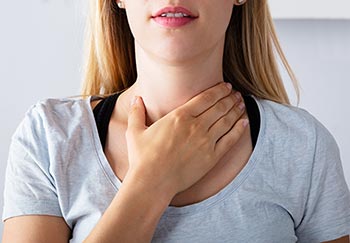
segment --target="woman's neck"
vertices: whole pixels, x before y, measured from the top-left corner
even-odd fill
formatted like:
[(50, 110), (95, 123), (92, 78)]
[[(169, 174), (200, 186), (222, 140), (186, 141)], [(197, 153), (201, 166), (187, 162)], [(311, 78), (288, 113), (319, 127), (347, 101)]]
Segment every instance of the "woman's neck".
[(148, 54), (136, 45), (136, 54), (138, 77), (134, 85), (128, 90), (129, 98), (136, 96), (142, 96), (147, 112), (147, 125), (151, 124), (178, 107), (182, 105), (199, 93), (213, 86), (218, 83), (223, 81), (222, 63), (223, 49), (223, 45), (218, 45), (217, 47), (199, 56), (185, 62), (167, 63)]

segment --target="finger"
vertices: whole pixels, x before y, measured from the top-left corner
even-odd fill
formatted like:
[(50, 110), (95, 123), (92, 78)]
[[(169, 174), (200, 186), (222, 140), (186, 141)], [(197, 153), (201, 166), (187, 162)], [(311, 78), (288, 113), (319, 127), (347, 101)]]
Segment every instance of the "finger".
[(223, 82), (220, 83), (204, 91), (193, 98), (181, 107), (183, 109), (191, 115), (195, 117), (199, 116), (200, 114), (204, 112), (219, 101), (219, 100), (228, 95), (232, 92), (232, 88), (231, 84)]
[(242, 100), (234, 106), (229, 112), (222, 117), (209, 128), (209, 135), (215, 139), (214, 141), (215, 141), (219, 140), (222, 136), (231, 130), (231, 129), (237, 121), (244, 114), (245, 108), (244, 101)]
[[(224, 116), (230, 112), (235, 105), (239, 105), (239, 103), (243, 100), (239, 92), (235, 92), (237, 93), (232, 93), (229, 95), (220, 100), (213, 106), (196, 118), (196, 119), (200, 119), (201, 124), (202, 123), (203, 127), (209, 130), (212, 125), (214, 124)], [(233, 121), (232, 125), (236, 122), (239, 117), (233, 117)]]
[(219, 139), (215, 145), (214, 152), (218, 159), (220, 158), (229, 151), (232, 147), (241, 137), (247, 127), (249, 123), (248, 119), (240, 119), (229, 132)]
[(146, 120), (145, 108), (144, 105), (143, 101), (141, 97), (135, 97), (128, 116), (128, 129), (129, 131), (133, 131), (144, 130), (146, 126), (145, 124)]

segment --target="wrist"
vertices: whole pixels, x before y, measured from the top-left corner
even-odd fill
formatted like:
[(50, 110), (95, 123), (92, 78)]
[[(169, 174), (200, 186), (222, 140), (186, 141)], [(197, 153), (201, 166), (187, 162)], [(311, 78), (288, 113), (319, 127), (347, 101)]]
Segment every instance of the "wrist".
[(135, 172), (129, 170), (122, 183), (122, 187), (126, 188), (136, 194), (140, 193), (139, 194), (143, 196), (143, 200), (153, 203), (153, 205), (161, 211), (165, 211), (165, 210), (169, 205), (176, 193), (172, 192), (173, 191), (160, 183), (153, 181), (144, 180), (142, 176), (141, 176)]
[(90, 234), (86, 240), (86, 242), (151, 242), (152, 237), (161, 217), (168, 206), (171, 199), (156, 190), (152, 190), (152, 186), (143, 183), (134, 176), (128, 173), (123, 182), (121, 187), (111, 203), (94, 229)]

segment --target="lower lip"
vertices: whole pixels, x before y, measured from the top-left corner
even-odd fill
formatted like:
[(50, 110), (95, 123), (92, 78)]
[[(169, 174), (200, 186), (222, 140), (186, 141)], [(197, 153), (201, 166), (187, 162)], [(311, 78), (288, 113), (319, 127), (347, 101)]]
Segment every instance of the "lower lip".
[(189, 18), (183, 17), (179, 18), (173, 17), (174, 18), (160, 17), (154, 17), (153, 20), (160, 25), (167, 28), (177, 28), (185, 25), (188, 24), (194, 20), (196, 19), (194, 18)]

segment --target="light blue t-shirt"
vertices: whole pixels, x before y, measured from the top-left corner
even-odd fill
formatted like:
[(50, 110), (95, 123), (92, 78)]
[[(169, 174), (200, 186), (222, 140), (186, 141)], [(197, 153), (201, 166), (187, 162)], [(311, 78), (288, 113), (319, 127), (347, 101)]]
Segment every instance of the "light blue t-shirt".
[[(260, 130), (256, 146), (247, 164), (232, 182), (219, 192), (211, 197), (198, 203), (182, 207), (169, 206), (161, 218), (155, 232), (152, 242), (260, 242), (277, 243), (303, 242), (308, 243), (332, 240), (350, 234), (350, 194), (344, 176), (337, 145), (328, 131), (314, 118), (304, 110), (256, 98), (261, 118)], [(37, 104), (30, 109), (13, 136), (9, 154), (4, 195), (4, 204), (3, 219), (23, 215), (37, 214), (54, 215), (63, 217), (73, 232), (71, 242), (82, 242), (94, 227), (120, 188), (121, 182), (114, 174), (104, 154), (100, 141), (89, 99), (48, 99)]]

